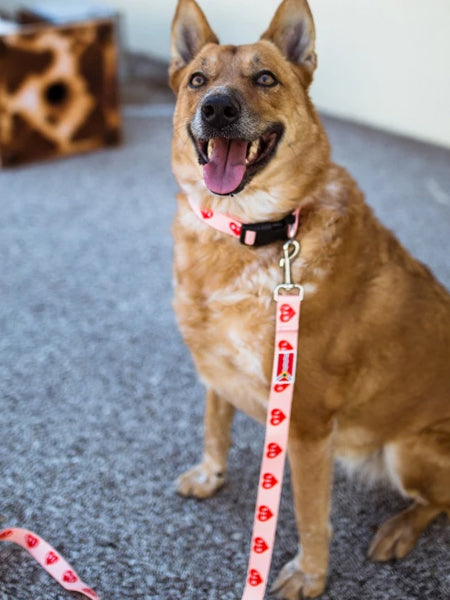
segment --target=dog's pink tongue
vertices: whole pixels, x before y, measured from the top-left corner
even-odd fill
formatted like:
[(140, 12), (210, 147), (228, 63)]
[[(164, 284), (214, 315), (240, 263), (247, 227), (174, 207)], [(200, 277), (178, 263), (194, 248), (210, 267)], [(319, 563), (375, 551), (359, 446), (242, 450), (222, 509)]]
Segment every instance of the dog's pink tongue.
[(229, 194), (238, 188), (242, 181), (246, 170), (246, 159), (248, 143), (241, 140), (229, 140), (222, 138), (215, 138), (213, 153), (209, 161), (204, 167), (203, 172), (206, 185), (213, 192), (219, 194)]

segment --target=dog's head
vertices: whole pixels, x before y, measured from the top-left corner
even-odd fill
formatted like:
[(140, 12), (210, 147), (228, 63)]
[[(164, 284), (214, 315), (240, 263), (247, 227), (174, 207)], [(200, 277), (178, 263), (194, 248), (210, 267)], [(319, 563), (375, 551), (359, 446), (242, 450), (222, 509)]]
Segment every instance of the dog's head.
[(283, 0), (269, 27), (256, 44), (229, 47), (220, 44), (195, 0), (179, 0), (172, 27), (172, 59), (170, 69), (170, 84), (178, 97), (174, 120), (173, 165), (178, 182), (185, 192), (202, 199), (204, 204), (217, 205), (219, 200), (223, 207), (236, 213), (238, 208), (249, 218), (272, 216), (291, 209), (307, 191), (328, 160), (328, 142), (308, 96), (308, 90), (316, 65), (314, 23), (306, 0)]

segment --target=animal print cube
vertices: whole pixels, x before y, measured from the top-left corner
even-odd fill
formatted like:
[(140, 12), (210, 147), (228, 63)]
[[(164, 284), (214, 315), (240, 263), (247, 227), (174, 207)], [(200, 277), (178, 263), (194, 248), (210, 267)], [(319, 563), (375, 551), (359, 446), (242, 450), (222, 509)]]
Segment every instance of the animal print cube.
[(121, 122), (118, 93), (117, 45), (115, 39), (115, 20), (105, 19), (57, 27), (42, 24), (23, 27), (17, 32), (0, 37), (0, 164), (4, 166), (15, 165), (38, 159), (60, 156), (92, 150), (104, 146), (119, 143), (121, 135)]

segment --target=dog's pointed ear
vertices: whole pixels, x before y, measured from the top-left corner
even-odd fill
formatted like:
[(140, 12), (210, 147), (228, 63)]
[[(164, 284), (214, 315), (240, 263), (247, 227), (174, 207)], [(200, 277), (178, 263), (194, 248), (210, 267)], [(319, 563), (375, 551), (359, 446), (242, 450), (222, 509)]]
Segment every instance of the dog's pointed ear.
[(196, 56), (203, 46), (209, 43), (219, 44), (219, 40), (211, 28), (204, 14), (198, 5), (194, 0), (178, 0), (176, 12), (172, 23), (171, 36), (171, 49), (172, 57), (169, 70), (170, 84), (176, 93), (179, 85), (179, 73)]
[(317, 63), (317, 59), (315, 51), (315, 28), (313, 18), (307, 0), (284, 0), (276, 12), (269, 27), (261, 38), (273, 42), (281, 51), (286, 58), (291, 62), (302, 67), (310, 77), (310, 82)]

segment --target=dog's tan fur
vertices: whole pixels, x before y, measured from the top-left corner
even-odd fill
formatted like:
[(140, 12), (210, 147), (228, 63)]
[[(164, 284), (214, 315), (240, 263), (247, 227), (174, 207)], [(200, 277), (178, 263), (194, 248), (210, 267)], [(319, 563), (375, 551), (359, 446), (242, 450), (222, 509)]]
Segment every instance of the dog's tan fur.
[[(301, 206), (300, 242), (302, 255), (294, 262), (293, 279), (304, 286), (306, 294), (302, 310), (299, 363), (290, 430), (289, 455), (301, 551), (280, 573), (274, 587), (282, 598), (315, 597), (323, 592), (326, 580), (330, 534), (329, 515), (333, 456), (357, 467), (372, 467), (388, 475), (400, 492), (414, 500), (410, 508), (382, 525), (370, 547), (369, 556), (380, 561), (408, 554), (423, 528), (439, 513), (450, 510), (450, 297), (425, 266), (416, 261), (376, 219), (349, 173), (331, 162), (327, 137), (307, 93), (316, 64), (313, 21), (306, 0), (285, 0), (259, 43), (243, 46), (221, 46), (194, 0), (179, 0), (172, 31), (171, 84), (178, 97), (174, 120), (173, 169), (181, 190), (173, 231), (175, 242), (175, 308), (179, 325), (207, 391), (204, 456), (202, 462), (177, 480), (181, 494), (207, 498), (223, 484), (234, 408), (241, 409), (263, 423), (268, 399), (274, 336), (273, 289), (280, 281), (281, 242), (258, 248), (250, 248), (202, 223), (186, 203), (189, 194), (202, 205), (250, 222), (277, 220)], [(188, 128), (205, 93), (230, 86), (239, 92), (259, 120), (260, 132), (272, 121), (282, 122), (286, 129), (272, 160), (237, 195), (216, 196), (207, 189)], [(282, 85), (261, 89), (255, 86), (253, 75), (262, 69), (273, 71)], [(194, 72), (205, 73), (209, 82), (201, 89), (191, 89), (187, 83)], [(303, 37), (294, 58), (291, 53), (295, 35)]]

